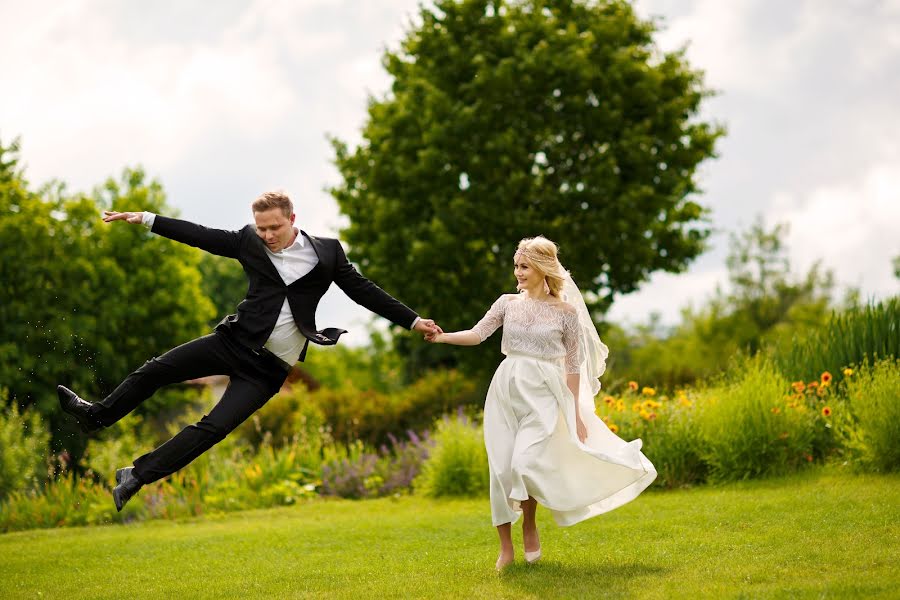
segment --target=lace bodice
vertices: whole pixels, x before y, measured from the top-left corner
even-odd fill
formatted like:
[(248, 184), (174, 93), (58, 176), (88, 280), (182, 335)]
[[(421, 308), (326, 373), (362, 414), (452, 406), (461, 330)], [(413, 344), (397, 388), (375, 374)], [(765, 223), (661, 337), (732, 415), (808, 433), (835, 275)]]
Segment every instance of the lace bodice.
[(565, 373), (578, 373), (581, 360), (578, 331), (578, 318), (574, 308), (565, 303), (552, 303), (533, 299), (517, 294), (505, 294), (496, 300), (484, 316), (472, 329), (483, 341), (489, 337), (502, 325), (504, 330), (500, 349), (504, 354), (519, 353), (547, 360), (565, 360)]

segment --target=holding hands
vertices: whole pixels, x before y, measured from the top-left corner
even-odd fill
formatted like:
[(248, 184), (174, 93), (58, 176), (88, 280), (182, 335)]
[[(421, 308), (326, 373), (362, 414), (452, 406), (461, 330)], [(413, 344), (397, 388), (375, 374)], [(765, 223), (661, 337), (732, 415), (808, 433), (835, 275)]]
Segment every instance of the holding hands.
[(433, 341), (430, 338), (443, 333), (442, 328), (435, 323), (432, 319), (428, 319), (420, 318), (417, 322), (413, 329), (418, 332), (423, 333), (426, 340)]

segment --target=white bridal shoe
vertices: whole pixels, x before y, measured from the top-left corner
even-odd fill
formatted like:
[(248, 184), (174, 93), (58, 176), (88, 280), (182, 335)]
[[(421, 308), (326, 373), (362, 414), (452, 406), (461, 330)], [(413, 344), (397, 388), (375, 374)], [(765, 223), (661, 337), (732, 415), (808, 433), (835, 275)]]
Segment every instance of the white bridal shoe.
[(535, 551), (531, 552), (525, 551), (524, 555), (526, 563), (531, 564), (537, 562), (541, 557), (541, 548), (539, 548)]

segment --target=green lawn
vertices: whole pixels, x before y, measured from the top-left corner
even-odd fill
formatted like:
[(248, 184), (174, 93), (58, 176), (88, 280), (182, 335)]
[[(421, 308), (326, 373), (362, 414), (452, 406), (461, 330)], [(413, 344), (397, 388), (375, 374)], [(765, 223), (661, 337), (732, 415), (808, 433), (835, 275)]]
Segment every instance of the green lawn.
[[(468, 597), (488, 598), (605, 597), (660, 598), (683, 597), (900, 598), (900, 476), (850, 476), (833, 467), (788, 478), (671, 492), (649, 492), (625, 507), (571, 528), (558, 528), (539, 510), (544, 561), (525, 567), (520, 551), (515, 565), (499, 576), (492, 569), (497, 550), (487, 500), (432, 501), (409, 497), (371, 501), (318, 501), (295, 507), (245, 512), (181, 522), (157, 521), (130, 525), (31, 531), (0, 535), (0, 598), (103, 598)], [(521, 532), (517, 526), (515, 538), (521, 549)]]

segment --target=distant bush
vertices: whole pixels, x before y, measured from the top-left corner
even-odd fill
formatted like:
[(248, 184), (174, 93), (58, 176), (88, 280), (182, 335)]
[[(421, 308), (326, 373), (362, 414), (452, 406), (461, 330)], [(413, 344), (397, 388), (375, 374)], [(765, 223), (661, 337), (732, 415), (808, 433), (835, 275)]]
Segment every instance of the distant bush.
[(845, 379), (853, 421), (849, 434), (848, 446), (860, 466), (869, 470), (885, 472), (900, 470), (900, 359), (883, 359), (870, 366), (866, 364)]
[(335, 389), (322, 389), (309, 393), (307, 401), (318, 407), (324, 417), (336, 442), (350, 443), (359, 440), (371, 445), (390, 443), (389, 434), (402, 431), (420, 431), (430, 428), (434, 420), (462, 405), (480, 404), (483, 399), (475, 396), (476, 385), (455, 370), (431, 372), (406, 388), (392, 393), (384, 393), (373, 390), (362, 390), (348, 385)]
[(431, 449), (431, 443), (427, 436), (421, 437), (409, 430), (408, 440), (402, 441), (390, 434), (390, 445), (384, 444), (376, 451), (368, 448), (358, 440), (347, 446), (337, 446), (325, 452), (328, 456), (322, 466), (321, 494), (355, 499), (378, 497), (409, 490)]
[[(38, 413), (33, 411), (20, 412), (14, 402), (9, 408), (0, 413), (0, 501), (14, 491), (37, 488), (47, 479), (48, 473), (47, 457), (50, 434)], [(4, 405), (6, 400), (6, 392), (0, 389), (0, 406)]]
[(475, 422), (464, 415), (461, 410), (453, 417), (446, 416), (438, 421), (434, 438), (435, 445), (419, 476), (413, 484), (416, 491), (431, 497), (454, 496), (469, 496), (486, 495), (489, 490), (489, 470), (482, 430)]

